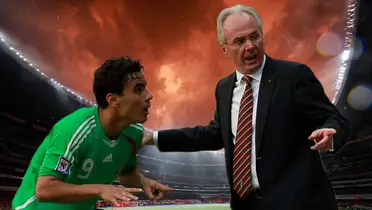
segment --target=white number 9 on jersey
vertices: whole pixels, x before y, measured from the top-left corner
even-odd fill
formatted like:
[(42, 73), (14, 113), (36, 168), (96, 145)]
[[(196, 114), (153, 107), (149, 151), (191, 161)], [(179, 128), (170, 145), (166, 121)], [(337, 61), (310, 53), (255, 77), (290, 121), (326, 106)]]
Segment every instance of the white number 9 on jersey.
[(81, 169), (83, 173), (83, 174), (78, 175), (77, 177), (81, 179), (85, 179), (88, 178), (93, 169), (94, 165), (94, 163), (93, 159), (89, 158), (85, 160), (83, 164)]

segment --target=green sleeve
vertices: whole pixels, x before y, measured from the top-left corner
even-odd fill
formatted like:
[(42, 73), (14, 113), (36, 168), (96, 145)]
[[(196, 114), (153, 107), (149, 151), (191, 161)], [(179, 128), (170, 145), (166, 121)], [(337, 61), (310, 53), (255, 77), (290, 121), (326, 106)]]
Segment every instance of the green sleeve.
[(54, 176), (59, 178), (64, 179), (70, 174), (71, 170), (74, 166), (78, 164), (85, 149), (85, 145), (84, 141), (92, 129), (94, 124), (92, 123), (81, 124), (80, 126), (73, 126), (77, 123), (61, 122), (62, 123), (57, 123), (48, 136), (49, 144), (46, 150), (44, 158), (41, 166), (39, 172), (39, 176)]
[(137, 165), (137, 158), (136, 156), (132, 156), (127, 163), (123, 169), (122, 168), (121, 174), (123, 174), (128, 173), (133, 171)]
[(122, 173), (127, 173), (133, 171), (133, 169), (137, 166), (138, 162), (138, 157), (137, 159), (138, 152), (144, 136), (144, 129), (142, 124), (135, 124), (136, 132), (136, 138), (134, 139), (136, 143), (136, 148), (133, 149), (137, 150), (133, 152), (131, 157), (121, 172)]

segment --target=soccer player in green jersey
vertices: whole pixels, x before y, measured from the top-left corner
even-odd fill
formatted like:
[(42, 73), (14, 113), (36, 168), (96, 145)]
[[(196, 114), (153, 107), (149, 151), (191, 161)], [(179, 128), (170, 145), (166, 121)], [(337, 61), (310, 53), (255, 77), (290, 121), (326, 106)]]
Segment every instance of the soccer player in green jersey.
[[(97, 200), (101, 198), (106, 202), (118, 205), (118, 200), (127, 200), (138, 199), (132, 193), (141, 191), (141, 188), (127, 188), (110, 185), (117, 177), (125, 183), (135, 187), (142, 187), (149, 198), (160, 199), (164, 192), (171, 189), (153, 180), (147, 179), (138, 172), (136, 155), (140, 147), (144, 133), (144, 129), (141, 123), (146, 122), (152, 96), (147, 89), (143, 69), (139, 61), (127, 57), (111, 58), (95, 71), (93, 89), (98, 106), (89, 108), (82, 108), (63, 118), (52, 128), (49, 134), (44, 140), (35, 153), (25, 174), (21, 185), (12, 202), (12, 208), (18, 210), (80, 210), (93, 209)], [(156, 190), (159, 194), (153, 194)]]

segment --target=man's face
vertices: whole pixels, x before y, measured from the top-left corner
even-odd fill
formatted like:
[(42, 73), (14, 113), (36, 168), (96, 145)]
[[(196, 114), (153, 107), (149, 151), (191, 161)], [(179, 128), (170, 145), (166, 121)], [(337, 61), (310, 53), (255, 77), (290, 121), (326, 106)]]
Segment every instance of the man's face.
[(114, 95), (114, 102), (110, 103), (114, 109), (116, 114), (120, 117), (126, 120), (131, 123), (144, 123), (147, 119), (149, 112), (150, 102), (153, 97), (147, 89), (147, 82), (145, 79), (143, 71), (139, 72), (136, 72), (129, 75), (128, 74), (127, 83), (123, 91), (123, 95)]
[(264, 46), (262, 29), (261, 28), (254, 17), (245, 13), (239, 14), (233, 14), (227, 17), (224, 23), (224, 32), (226, 43), (222, 45), (224, 52), (235, 65), (238, 71), (244, 74), (248, 74), (257, 71), (260, 67), (263, 61), (264, 57)]

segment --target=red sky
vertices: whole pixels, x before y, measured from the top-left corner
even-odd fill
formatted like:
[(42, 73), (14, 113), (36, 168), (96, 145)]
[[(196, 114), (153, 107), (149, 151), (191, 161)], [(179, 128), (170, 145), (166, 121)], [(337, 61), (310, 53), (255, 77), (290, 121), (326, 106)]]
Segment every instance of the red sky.
[[(92, 76), (95, 69), (108, 57), (126, 55), (140, 59), (144, 65), (150, 89), (154, 96), (150, 119), (146, 125), (155, 128), (165, 128), (206, 124), (212, 119), (215, 105), (214, 90), (217, 81), (233, 71), (233, 67), (218, 45), (215, 29), (216, 17), (223, 8), (238, 3), (242, 3), (255, 7), (261, 15), (264, 23), (265, 42), (267, 53), (274, 58), (288, 59), (305, 63), (311, 67), (324, 86), (329, 97), (333, 96), (333, 88), (340, 65), (338, 57), (323, 56), (318, 53), (317, 42), (322, 34), (330, 32), (344, 38), (345, 14), (346, 5), (341, 0), (224, 0), (187, 0), (183, 1), (169, 0), (70, 0), (58, 1), (42, 0), (16, 1), (0, 0), (0, 30), (9, 35), (18, 49), (24, 51), (30, 59), (39, 66), (41, 70), (65, 85), (72, 88), (90, 100), (94, 100), (92, 92)], [(323, 49), (338, 48), (341, 43), (335, 42), (333, 37), (323, 42)]]

